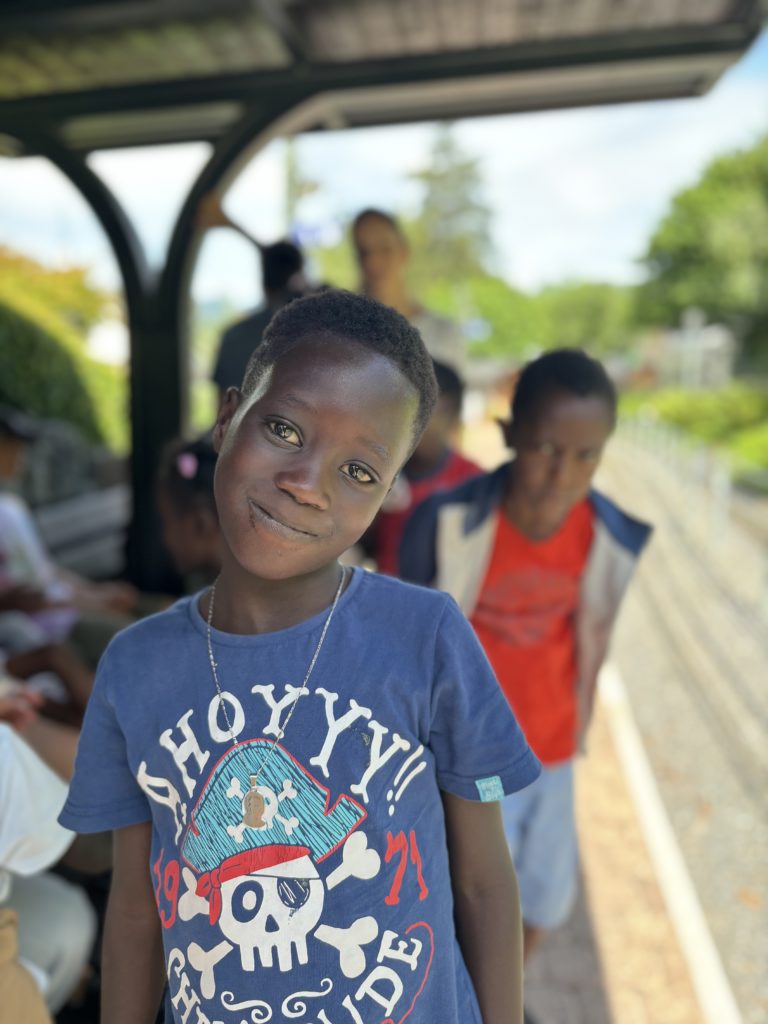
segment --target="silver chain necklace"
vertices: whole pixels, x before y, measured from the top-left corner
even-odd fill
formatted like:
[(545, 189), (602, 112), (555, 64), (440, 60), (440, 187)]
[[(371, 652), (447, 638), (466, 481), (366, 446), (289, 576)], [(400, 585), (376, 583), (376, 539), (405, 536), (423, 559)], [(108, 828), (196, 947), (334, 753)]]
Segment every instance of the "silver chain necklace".
[[(342, 566), (341, 577), (319, 639), (303, 681), (296, 694), (283, 724), (279, 725), (278, 732), (254, 772), (250, 772), (250, 789), (245, 795), (243, 802), (243, 822), (251, 827), (260, 827), (264, 822), (264, 799), (256, 790), (258, 782), (273, 754), (276, 746), (283, 737), (300, 698), (305, 691), (319, 656), (332, 619), (342, 593), (347, 574), (346, 568)], [(237, 745), (237, 740), (220, 684), (212, 644), (212, 627), (217, 579), (211, 587), (208, 610), (206, 635), (209, 660), (221, 710), (226, 721), (233, 747)]]

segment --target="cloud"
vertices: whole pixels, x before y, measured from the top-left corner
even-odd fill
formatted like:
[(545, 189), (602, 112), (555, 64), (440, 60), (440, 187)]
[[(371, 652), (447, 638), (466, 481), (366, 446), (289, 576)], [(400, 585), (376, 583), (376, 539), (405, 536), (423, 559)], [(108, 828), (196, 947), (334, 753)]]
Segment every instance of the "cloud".
[(557, 112), (499, 119), (503, 124), (492, 125), (489, 120), (460, 126), (461, 139), (468, 148), (482, 157), (488, 199), (496, 214), (494, 234), (502, 274), (527, 288), (570, 277), (597, 277), (621, 282), (638, 278), (638, 263), (652, 231), (677, 191), (695, 182), (709, 161), (718, 154), (753, 143), (768, 127), (768, 95), (765, 80), (725, 81), (705, 98)]
[(116, 280), (117, 268), (107, 241), (95, 217), (79, 193), (63, 174), (39, 157), (16, 160), (0, 159), (0, 244), (12, 247), (53, 266), (80, 265), (108, 268), (104, 277)]

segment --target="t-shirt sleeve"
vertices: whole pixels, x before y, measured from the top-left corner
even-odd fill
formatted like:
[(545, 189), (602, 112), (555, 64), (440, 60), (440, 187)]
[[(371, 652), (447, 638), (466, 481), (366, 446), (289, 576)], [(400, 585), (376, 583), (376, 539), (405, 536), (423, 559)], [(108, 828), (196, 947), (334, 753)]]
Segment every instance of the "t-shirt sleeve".
[(111, 694), (110, 653), (109, 648), (100, 663), (92, 695), (89, 701), (79, 742), (74, 773), (65, 805), (59, 819), (61, 825), (81, 833), (92, 833), (120, 828), (150, 820), (151, 814), (149, 803), (129, 766), (125, 736), (117, 719)]
[(526, 740), (471, 627), (454, 601), (446, 596), (446, 607), (437, 630), (435, 645), (435, 670), (431, 714), (430, 746), (435, 757), (438, 785), (443, 790), (464, 798), (486, 802), (497, 800), (532, 783), (540, 774), (541, 766)]

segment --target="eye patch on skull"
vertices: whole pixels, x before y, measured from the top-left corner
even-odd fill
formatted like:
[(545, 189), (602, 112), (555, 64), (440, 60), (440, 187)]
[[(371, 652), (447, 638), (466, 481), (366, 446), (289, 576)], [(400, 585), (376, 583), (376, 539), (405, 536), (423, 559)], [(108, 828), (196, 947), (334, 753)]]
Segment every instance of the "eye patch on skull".
[(256, 877), (240, 884), (232, 893), (231, 910), (233, 918), (240, 923), (247, 923), (257, 917), (263, 905), (266, 891), (276, 878), (275, 891), (281, 903), (292, 913), (299, 909), (307, 902), (310, 892), (309, 880), (284, 878), (263, 874), (264, 884)]

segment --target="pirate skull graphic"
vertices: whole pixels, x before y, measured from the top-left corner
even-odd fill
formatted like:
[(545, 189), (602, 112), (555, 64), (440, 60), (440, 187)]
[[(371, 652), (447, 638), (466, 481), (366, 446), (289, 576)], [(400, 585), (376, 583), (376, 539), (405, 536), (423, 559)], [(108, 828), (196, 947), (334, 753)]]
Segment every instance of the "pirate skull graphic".
[[(242, 969), (253, 972), (258, 964), (285, 972), (308, 962), (307, 939), (316, 928), (320, 940), (337, 946), (336, 929), (318, 929), (327, 890), (314, 865), (343, 845), (343, 861), (327, 879), (330, 889), (348, 876), (371, 877), (379, 868), (379, 855), (366, 848), (365, 838), (351, 835), (367, 814), (351, 797), (341, 796), (331, 808), (329, 791), (279, 746), (258, 782), (252, 772), (263, 756), (264, 740), (254, 740), (234, 746), (217, 766), (203, 790), (182, 843), (182, 856), (195, 873), (195, 888), (186, 895), (185, 906), (195, 907), (192, 913), (208, 912), (211, 925), (217, 925), (227, 943), (239, 949)], [(257, 792), (263, 801), (259, 818), (247, 819), (247, 796)], [(292, 807), (288, 817), (279, 811), (284, 801)]]
[(324, 901), (324, 887), (309, 856), (305, 854), (294, 859), (224, 882), (221, 887), (221, 907), (218, 925), (224, 936), (234, 945), (239, 947), (243, 970), (254, 971), (256, 951), (262, 967), (272, 968), (276, 956), (278, 969), (284, 972), (298, 965), (307, 963), (307, 937), (320, 919)]

